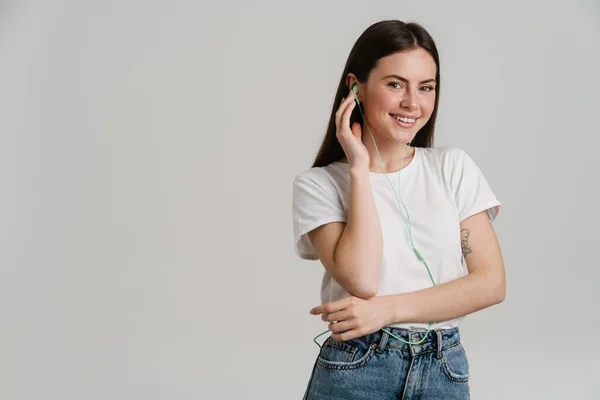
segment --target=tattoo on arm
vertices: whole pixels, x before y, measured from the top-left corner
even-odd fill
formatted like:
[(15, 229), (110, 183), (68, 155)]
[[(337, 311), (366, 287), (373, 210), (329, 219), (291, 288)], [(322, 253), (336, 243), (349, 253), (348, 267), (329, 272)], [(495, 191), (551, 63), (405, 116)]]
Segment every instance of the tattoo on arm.
[(468, 241), (468, 239), (470, 232), (468, 229), (465, 229), (461, 230), (461, 245), (464, 258), (466, 259), (467, 255), (471, 253), (472, 253), (472, 251), (469, 246)]

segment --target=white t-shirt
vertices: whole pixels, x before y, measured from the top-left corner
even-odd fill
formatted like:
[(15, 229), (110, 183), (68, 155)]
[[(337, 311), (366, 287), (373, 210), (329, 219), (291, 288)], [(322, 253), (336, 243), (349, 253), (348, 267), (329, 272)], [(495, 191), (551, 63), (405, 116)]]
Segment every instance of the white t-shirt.
[[(464, 150), (455, 148), (416, 148), (413, 160), (400, 173), (400, 196), (409, 212), (413, 242), (423, 255), (437, 284), (454, 280), (468, 273), (461, 249), (460, 222), (476, 213), (486, 210), (492, 222), (498, 213), (501, 205), (477, 165)], [(370, 180), (383, 234), (383, 255), (377, 296), (410, 292), (433, 286), (425, 265), (417, 256), (410, 245), (408, 232), (397, 199), (390, 184), (397, 190), (398, 171), (386, 174), (378, 173), (370, 172)], [(336, 161), (326, 166), (311, 168), (297, 175), (293, 182), (293, 228), (295, 253), (302, 259), (318, 260), (307, 233), (321, 225), (336, 221), (346, 222), (349, 204), (349, 165)], [(321, 304), (341, 299), (350, 295), (325, 271), (322, 279)], [(464, 316), (453, 320), (435, 322), (431, 329), (444, 329), (457, 327)], [(428, 323), (391, 324), (390, 326), (407, 329), (427, 329)]]

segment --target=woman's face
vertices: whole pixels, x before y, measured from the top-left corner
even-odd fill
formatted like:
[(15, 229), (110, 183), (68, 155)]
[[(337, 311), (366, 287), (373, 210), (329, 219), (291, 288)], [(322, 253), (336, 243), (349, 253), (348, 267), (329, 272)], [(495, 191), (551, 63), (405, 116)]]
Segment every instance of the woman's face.
[(359, 97), (367, 123), (373, 133), (382, 138), (405, 143), (412, 141), (418, 131), (427, 123), (434, 109), (436, 95), (435, 88), (436, 67), (435, 62), (429, 53), (421, 48), (395, 53), (380, 59), (375, 68), (371, 71), (368, 81), (364, 84), (359, 84)]

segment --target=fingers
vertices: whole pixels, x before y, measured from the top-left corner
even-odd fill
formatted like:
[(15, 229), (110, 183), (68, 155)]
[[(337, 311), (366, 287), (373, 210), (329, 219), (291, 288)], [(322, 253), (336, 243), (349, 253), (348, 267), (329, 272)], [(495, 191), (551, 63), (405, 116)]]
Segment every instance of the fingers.
[(323, 314), (330, 314), (342, 311), (351, 305), (356, 304), (357, 299), (353, 296), (349, 296), (339, 300), (314, 307), (309, 312), (314, 315)]
[(352, 329), (348, 330), (344, 330), (343, 333), (334, 333), (331, 335), (334, 340), (342, 342), (362, 336), (360, 332), (355, 329)]
[(335, 333), (342, 333), (349, 330), (353, 328), (353, 325), (349, 322), (343, 321), (345, 322), (330, 323), (327, 328), (331, 331)]
[(357, 122), (354, 122), (352, 125), (351, 130), (353, 134), (357, 139), (362, 140), (362, 129), (361, 125)]
[(337, 111), (335, 115), (336, 128), (339, 132), (342, 127), (341, 123), (345, 122), (346, 126), (350, 123), (344, 121), (349, 121), (350, 113), (347, 112), (353, 109), (354, 100), (352, 91), (348, 96), (343, 98)]
[(342, 310), (340, 311), (328, 313), (323, 313), (320, 318), (324, 321), (343, 321), (347, 319), (348, 315), (345, 311), (346, 310)]
[(352, 96), (349, 96), (350, 99), (352, 99), (351, 103), (347, 106), (342, 116), (342, 121), (343, 127), (348, 127), (351, 131), (350, 126), (350, 117), (355, 104), (356, 104), (353, 100)]
[(314, 314), (331, 313), (343, 310), (346, 307), (349, 297), (346, 298), (314, 307), (310, 310), (310, 314)]

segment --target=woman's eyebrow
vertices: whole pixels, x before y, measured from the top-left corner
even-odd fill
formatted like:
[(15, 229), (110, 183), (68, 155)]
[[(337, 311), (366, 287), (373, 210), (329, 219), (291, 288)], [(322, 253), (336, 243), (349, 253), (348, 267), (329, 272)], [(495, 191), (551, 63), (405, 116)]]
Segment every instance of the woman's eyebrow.
[[(382, 80), (390, 78), (393, 78), (403, 82), (408, 83), (408, 80), (398, 75), (388, 75), (384, 77), (383, 76)], [(419, 82), (419, 84), (434, 82), (435, 84), (435, 79), (429, 79)]]

